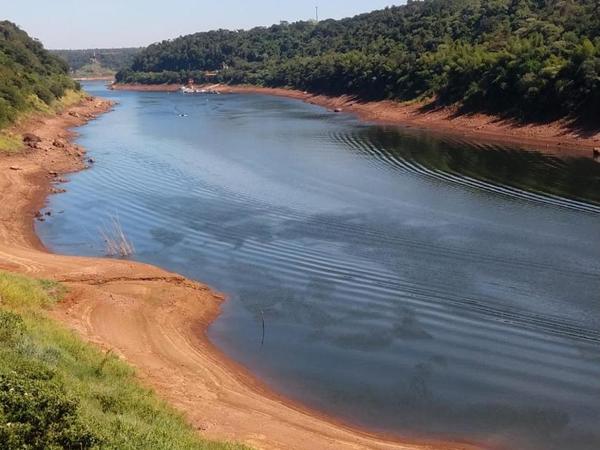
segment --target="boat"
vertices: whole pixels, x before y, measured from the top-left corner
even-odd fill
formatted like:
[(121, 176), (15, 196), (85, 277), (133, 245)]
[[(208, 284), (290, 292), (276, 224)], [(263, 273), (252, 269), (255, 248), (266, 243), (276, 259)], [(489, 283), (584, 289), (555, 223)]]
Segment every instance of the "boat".
[(221, 93), (215, 89), (198, 89), (193, 87), (187, 86), (182, 86), (180, 90), (183, 94), (213, 94), (217, 95)]

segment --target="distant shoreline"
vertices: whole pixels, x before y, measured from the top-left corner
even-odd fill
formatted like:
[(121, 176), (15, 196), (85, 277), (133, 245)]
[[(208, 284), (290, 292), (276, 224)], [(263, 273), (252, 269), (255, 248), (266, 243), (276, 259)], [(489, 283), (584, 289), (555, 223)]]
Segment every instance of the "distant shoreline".
[[(564, 120), (540, 124), (520, 124), (515, 121), (484, 114), (460, 114), (456, 107), (430, 108), (426, 103), (402, 103), (390, 100), (376, 101), (362, 101), (350, 96), (331, 96), (314, 94), (286, 88), (270, 88), (247, 85), (231, 85), (215, 84), (196, 86), (200, 88), (212, 87), (223, 94), (243, 93), (273, 95), (296, 99), (337, 111), (354, 114), (365, 121), (398, 126), (431, 132), (436, 134), (458, 136), (469, 139), (487, 141), (507, 145), (514, 145), (564, 155), (592, 157), (594, 148), (600, 148), (600, 122), (597, 130), (579, 130)], [(182, 85), (176, 84), (146, 85), (138, 84), (113, 84), (110, 89), (149, 92), (177, 92)]]
[(105, 76), (85, 77), (74, 77), (72, 78), (76, 81), (112, 81), (114, 80), (114, 76), (110, 76)]

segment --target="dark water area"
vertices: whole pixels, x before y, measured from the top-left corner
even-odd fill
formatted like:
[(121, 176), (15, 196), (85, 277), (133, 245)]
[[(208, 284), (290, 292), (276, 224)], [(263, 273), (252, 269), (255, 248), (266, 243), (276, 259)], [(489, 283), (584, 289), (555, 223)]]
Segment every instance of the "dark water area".
[(349, 422), (374, 430), (407, 436), (458, 437), (515, 449), (600, 449), (600, 165), (591, 158), (562, 158), (538, 152), (431, 137), (426, 133), (360, 123), (356, 119), (293, 100), (256, 95), (188, 96), (177, 93), (109, 92), (100, 83), (90, 83), (85, 89), (120, 102), (114, 111), (80, 129), (79, 141), (97, 161), (92, 169), (69, 176), (68, 193), (51, 197), (52, 218), (36, 227), (45, 244), (56, 253), (102, 256), (104, 249), (99, 229), (116, 215), (136, 248), (135, 258), (205, 282), (230, 296), (219, 319), (210, 327), (209, 337), (221, 350), (245, 366), (276, 391)]

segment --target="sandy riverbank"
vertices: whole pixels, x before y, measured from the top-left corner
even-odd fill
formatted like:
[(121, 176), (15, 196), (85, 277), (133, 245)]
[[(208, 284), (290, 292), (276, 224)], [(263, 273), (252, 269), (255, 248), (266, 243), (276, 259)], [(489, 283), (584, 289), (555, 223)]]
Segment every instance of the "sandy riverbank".
[(63, 282), (71, 289), (68, 298), (52, 312), (53, 316), (75, 330), (85, 339), (118, 354), (137, 369), (140, 379), (172, 405), (184, 413), (192, 425), (208, 438), (244, 442), (257, 448), (300, 449), (473, 449), (478, 447), (465, 443), (441, 442), (402, 443), (398, 440), (377, 436), (354, 429), (302, 407), (274, 394), (243, 368), (228, 359), (209, 342), (205, 334), (208, 326), (218, 315), (223, 297), (205, 286), (152, 266), (129, 261), (56, 255), (48, 252), (35, 234), (34, 222), (36, 213), (43, 208), (48, 195), (59, 187), (68, 188), (68, 183), (57, 186), (63, 174), (84, 169), (86, 165), (85, 151), (71, 142), (74, 133), (69, 130), (86, 122), (111, 109), (111, 103), (89, 97), (80, 104), (52, 117), (39, 117), (21, 125), (17, 131), (34, 133), (42, 141), (18, 154), (0, 154), (0, 189), (2, 204), (0, 211), (0, 269)]
[[(459, 114), (456, 108), (450, 107), (433, 109), (422, 103), (402, 103), (391, 101), (361, 102), (350, 96), (333, 97), (324, 95), (316, 95), (296, 90), (277, 88), (265, 88), (253, 86), (227, 85), (204, 85), (197, 88), (215, 87), (220, 93), (249, 93), (273, 95), (296, 99), (328, 108), (354, 114), (366, 121), (424, 130), (437, 134), (459, 136), (465, 138), (501, 144), (514, 145), (557, 153), (591, 157), (593, 148), (600, 148), (600, 119), (595, 130), (581, 129), (566, 120), (540, 124), (519, 124), (518, 122), (484, 114)], [(179, 90), (180, 85), (147, 85), (135, 84), (131, 85), (115, 84), (111, 87), (116, 90), (127, 90), (157, 92), (174, 92)]]

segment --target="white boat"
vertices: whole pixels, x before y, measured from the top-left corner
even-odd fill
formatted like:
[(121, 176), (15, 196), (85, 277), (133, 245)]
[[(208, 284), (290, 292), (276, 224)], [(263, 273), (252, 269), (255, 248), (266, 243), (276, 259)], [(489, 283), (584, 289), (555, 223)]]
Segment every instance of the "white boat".
[(198, 89), (191, 87), (186, 86), (182, 86), (180, 90), (183, 94), (219, 94), (218, 90), (212, 89)]

